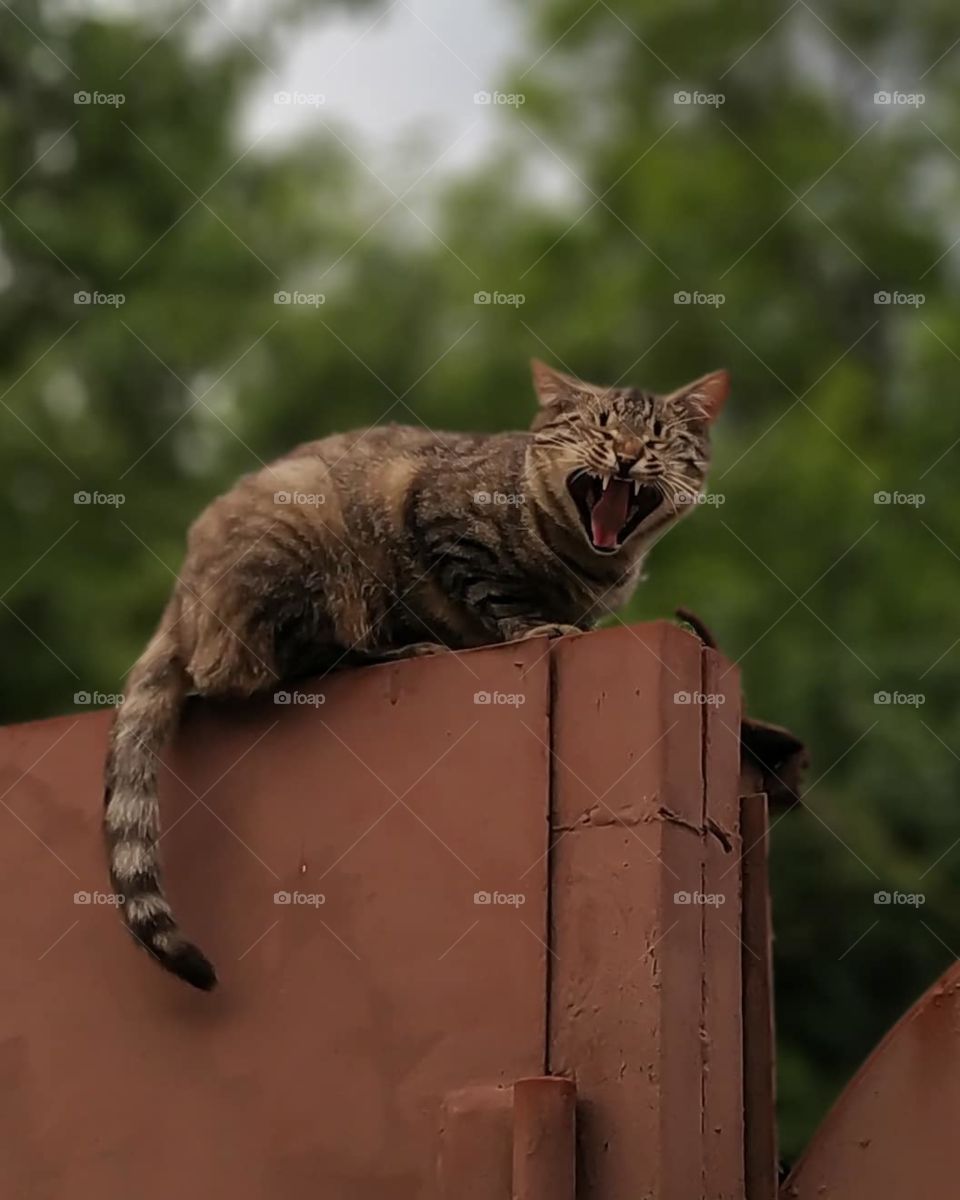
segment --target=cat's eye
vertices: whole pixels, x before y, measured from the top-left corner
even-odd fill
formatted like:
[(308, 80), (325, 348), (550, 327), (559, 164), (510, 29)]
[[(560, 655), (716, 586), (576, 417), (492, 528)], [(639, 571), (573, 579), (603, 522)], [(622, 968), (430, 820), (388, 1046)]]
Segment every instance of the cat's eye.
[(652, 431), (655, 437), (659, 437), (662, 435), (663, 429), (662, 423), (658, 420), (654, 420), (652, 428)]
[(598, 420), (601, 426), (607, 426), (609, 419), (609, 412), (604, 411), (599, 414)]

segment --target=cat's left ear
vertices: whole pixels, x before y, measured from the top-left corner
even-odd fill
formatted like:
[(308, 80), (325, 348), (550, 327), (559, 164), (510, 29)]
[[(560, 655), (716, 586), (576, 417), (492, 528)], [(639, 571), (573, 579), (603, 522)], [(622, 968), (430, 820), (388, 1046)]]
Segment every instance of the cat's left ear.
[(572, 401), (588, 389), (589, 385), (551, 367), (537, 359), (532, 359), (530, 364), (535, 388), (541, 407), (550, 407)]
[(667, 402), (687, 409), (693, 417), (703, 420), (710, 424), (718, 417), (730, 392), (730, 380), (729, 371), (719, 370), (708, 374), (693, 382), (675, 391), (665, 398)]

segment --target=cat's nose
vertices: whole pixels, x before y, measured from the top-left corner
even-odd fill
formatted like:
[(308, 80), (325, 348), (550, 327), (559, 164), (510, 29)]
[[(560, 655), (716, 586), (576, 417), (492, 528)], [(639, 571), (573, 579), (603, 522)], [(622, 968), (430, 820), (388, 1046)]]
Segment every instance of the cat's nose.
[(634, 465), (640, 456), (642, 449), (642, 445), (638, 438), (627, 438), (620, 442), (616, 452), (619, 464), (626, 463), (628, 467)]
[(626, 457), (622, 452), (617, 454), (617, 463), (618, 473), (622, 476), (628, 476), (631, 470), (638, 460), (638, 453)]

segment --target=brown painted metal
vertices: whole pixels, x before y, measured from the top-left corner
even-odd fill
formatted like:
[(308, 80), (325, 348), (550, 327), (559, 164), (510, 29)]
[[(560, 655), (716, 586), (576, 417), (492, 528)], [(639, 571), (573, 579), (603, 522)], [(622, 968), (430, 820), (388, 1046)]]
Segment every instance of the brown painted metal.
[(576, 1090), (572, 1081), (555, 1077), (519, 1079), (514, 1086), (512, 1199), (517, 1200), (575, 1200), (575, 1108)]
[(739, 785), (740, 673), (711, 648), (702, 652), (703, 682), (700, 690), (708, 702), (703, 705), (704, 768), (704, 804), (700, 821), (704, 829), (705, 860), (702, 893), (717, 900), (703, 908), (704, 932), (703, 967), (704, 971), (702, 1056), (704, 1153), (701, 1196), (706, 1200), (742, 1200), (744, 1191), (743, 1068), (741, 903), (741, 846)]
[[(170, 896), (185, 929), (216, 961), (223, 984), (212, 996), (195, 993), (161, 972), (129, 942), (111, 905), (74, 902), (74, 893), (106, 894), (100, 835), (101, 775), (108, 713), (1, 729), (0, 941), (6, 952), (0, 987), (0, 1198), (89, 1200), (136, 1191), (140, 1200), (209, 1193), (239, 1200), (382, 1200), (507, 1200), (512, 1149), (509, 1093), (516, 1080), (548, 1073), (577, 1083), (577, 1200), (685, 1200), (734, 1197), (739, 1158), (738, 888), (721, 908), (675, 902), (674, 893), (725, 887), (737, 854), (735, 676), (724, 709), (675, 701), (676, 693), (717, 690), (720, 667), (690, 635), (661, 622), (549, 643), (543, 640), (350, 671), (301, 690), (313, 703), (190, 707), (161, 785)], [(543, 1160), (521, 1156), (532, 1173), (569, 1160), (569, 1136), (545, 1139)], [(563, 1091), (562, 1121), (568, 1121), (571, 1083), (545, 1084)], [(476, 903), (495, 891), (514, 903)], [(315, 899), (279, 904), (276, 892)]]
[[(733, 885), (723, 914), (731, 929), (707, 928), (706, 906), (681, 900), (703, 891), (708, 843), (717, 840), (705, 829), (704, 812), (737, 833), (738, 727), (716, 725), (709, 766), (724, 777), (704, 789), (706, 705), (689, 700), (704, 684), (702, 649), (696, 638), (665, 622), (628, 629), (612, 629), (561, 644), (555, 653), (554, 751), (549, 1070), (576, 1079), (578, 1098), (578, 1197), (582, 1200), (624, 1196), (676, 1200), (702, 1196), (707, 1169), (716, 1169), (710, 1194), (733, 1195), (742, 1148), (736, 1112), (720, 1119), (715, 1108), (725, 1084), (709, 1090), (714, 1124), (708, 1135), (705, 1129), (704, 1040), (739, 1074), (739, 889)], [(727, 989), (727, 1003), (707, 1001), (709, 979), (718, 999)]]
[(942, 1200), (957, 1195), (956, 1143), (960, 1102), (960, 964), (955, 964), (916, 1003), (888, 1033), (847, 1086), (780, 1191), (781, 1200)]
[[(158, 970), (122, 930), (114, 910), (103, 904), (74, 905), (74, 893), (106, 888), (99, 825), (107, 713), (0, 730), (0, 793), (5, 793), (0, 854), (0, 937), (6, 965), (0, 981), (0, 1195), (6, 1200), (100, 1200), (136, 1192), (139, 1200), (208, 1195), (241, 1199), (434, 1200), (442, 1097), (470, 1084), (503, 1084), (544, 1071), (548, 754), (531, 729), (547, 741), (549, 664), (546, 642), (374, 667), (325, 680), (323, 706), (256, 704), (223, 710), (199, 705), (189, 714), (162, 790), (170, 893), (182, 923), (218, 964), (223, 986), (212, 995), (197, 994)], [(475, 891), (525, 894), (524, 906), (474, 904)], [(473, 703), (479, 691), (523, 694), (523, 707)], [(277, 891), (325, 895), (322, 906), (273, 903)]]
[(777, 1141), (775, 1091), (775, 1051), (772, 961), (772, 928), (768, 881), (768, 826), (767, 797), (763, 793), (742, 796), (741, 801), (741, 834), (743, 842), (742, 882), (743, 999), (744, 1049), (743, 1076), (744, 1099), (745, 1200), (774, 1200), (777, 1189)]
[(511, 1195), (513, 1118), (513, 1088), (487, 1085), (459, 1089), (445, 1097), (439, 1134), (438, 1166), (439, 1196), (443, 1200), (509, 1200)]

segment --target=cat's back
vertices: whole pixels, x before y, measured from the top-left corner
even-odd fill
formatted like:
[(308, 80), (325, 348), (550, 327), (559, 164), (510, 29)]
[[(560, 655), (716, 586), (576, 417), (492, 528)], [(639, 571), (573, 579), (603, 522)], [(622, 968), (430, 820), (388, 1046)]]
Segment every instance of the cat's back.
[(336, 433), (299, 445), (278, 460), (274, 467), (288, 461), (313, 459), (331, 469), (345, 463), (368, 466), (373, 463), (399, 458), (436, 459), (445, 455), (453, 456), (478, 451), (490, 440), (488, 435), (472, 433), (436, 431), (422, 425), (413, 426), (394, 424), (384, 424), (341, 433)]
[(422, 476), (438, 477), (446, 468), (462, 470), (463, 461), (482, 452), (490, 438), (477, 434), (436, 432), (425, 427), (389, 424), (333, 434), (301, 444), (259, 470), (241, 477), (229, 490), (213, 500), (192, 525), (188, 537), (189, 549), (204, 556), (213, 548), (253, 542), (279, 527), (312, 525), (319, 534), (326, 527), (337, 539), (360, 533), (380, 539), (400, 530), (410, 491)]

